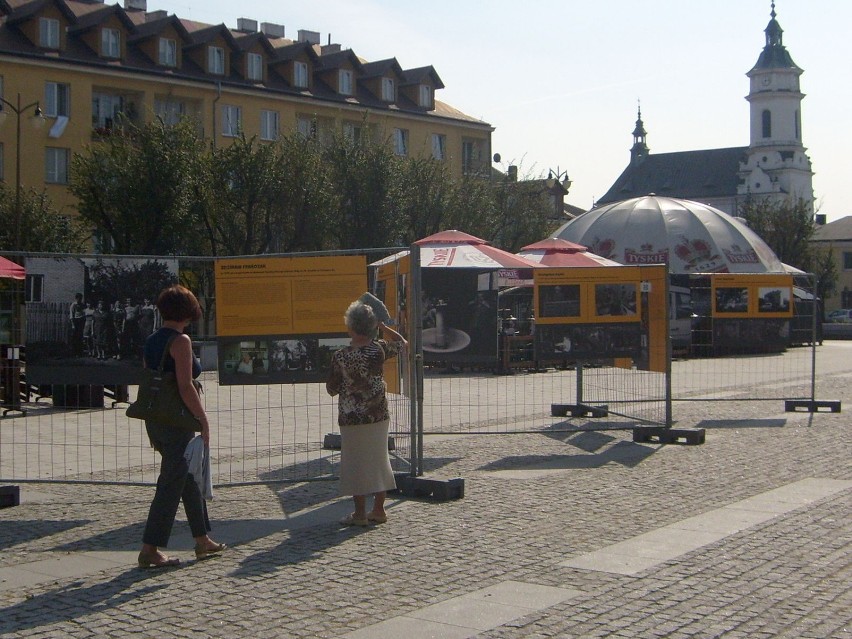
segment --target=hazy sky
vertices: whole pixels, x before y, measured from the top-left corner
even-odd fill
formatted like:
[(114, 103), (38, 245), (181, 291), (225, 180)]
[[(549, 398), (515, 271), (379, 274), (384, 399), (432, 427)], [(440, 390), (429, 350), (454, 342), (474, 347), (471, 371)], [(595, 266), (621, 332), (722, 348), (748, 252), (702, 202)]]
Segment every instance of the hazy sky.
[[(396, 57), (404, 69), (433, 65), (446, 86), (435, 97), (494, 126), (492, 148), (502, 156), (501, 169), (514, 162), (522, 175), (540, 176), (550, 169), (566, 171), (573, 183), (567, 201), (586, 210), (609, 188), (627, 164), (639, 99), (651, 153), (749, 145), (748, 70), (754, 65), (764, 45), (770, 10), (769, 0), (443, 0), (307, 0), (302, 2), (211, 0), (148, 0), (148, 10), (165, 9), (183, 18), (235, 27), (239, 17), (286, 25), (287, 37), (295, 38), (299, 29), (321, 32), (321, 43), (338, 43), (370, 61)], [(848, 55), (852, 29), (851, 0), (776, 0), (776, 10), (786, 48), (803, 72), (803, 140), (813, 164), (815, 197), (830, 221), (852, 214), (852, 160), (852, 56)]]

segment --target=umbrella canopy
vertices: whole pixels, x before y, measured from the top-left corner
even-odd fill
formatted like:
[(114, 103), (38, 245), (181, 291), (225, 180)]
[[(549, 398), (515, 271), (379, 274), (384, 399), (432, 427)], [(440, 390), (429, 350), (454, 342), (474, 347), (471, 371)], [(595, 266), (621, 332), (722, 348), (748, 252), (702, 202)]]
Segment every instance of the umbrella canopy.
[(668, 264), (669, 271), (674, 274), (695, 273), (785, 273), (784, 266), (764, 241), (743, 223), (715, 208), (693, 201), (650, 195), (610, 204), (590, 211), (564, 224), (556, 233), (556, 237), (588, 246), (594, 253), (627, 265)]
[(0, 257), (0, 278), (23, 280), (25, 279), (25, 268), (1, 256)]
[(414, 242), (420, 247), (421, 267), (428, 267), (500, 269), (526, 269), (539, 267), (537, 263), (489, 245), (485, 240), (456, 230), (447, 230)]
[(523, 247), (517, 255), (538, 263), (543, 266), (556, 267), (585, 267), (608, 266), (620, 266), (619, 263), (589, 252), (585, 246), (559, 238), (549, 238)]

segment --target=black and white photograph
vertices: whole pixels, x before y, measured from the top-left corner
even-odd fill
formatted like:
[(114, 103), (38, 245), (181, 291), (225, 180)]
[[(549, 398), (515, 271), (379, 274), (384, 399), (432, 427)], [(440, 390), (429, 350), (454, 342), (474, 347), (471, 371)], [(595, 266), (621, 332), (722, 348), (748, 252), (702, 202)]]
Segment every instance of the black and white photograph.
[(539, 305), (538, 314), (540, 318), (563, 317), (581, 317), (581, 286), (577, 284), (563, 284), (561, 285), (542, 285), (538, 286), (539, 296)]
[(27, 375), (36, 384), (121, 385), (138, 383), (144, 341), (161, 325), (161, 319), (154, 303), (160, 291), (178, 281), (178, 260), (163, 258), (150, 259), (54, 258), (29, 257), (26, 261), (27, 276), (39, 281), (37, 286), (30, 287), (32, 299), (26, 299)]
[(784, 313), (790, 311), (791, 293), (790, 287), (760, 287), (758, 291), (759, 300), (758, 303), (758, 311), (761, 313)]
[(595, 311), (597, 316), (631, 316), (637, 314), (637, 285), (633, 283), (617, 283), (613, 284), (595, 284)]
[(590, 361), (605, 360), (622, 357), (631, 357), (638, 360), (642, 353), (642, 340), (641, 325), (637, 322), (624, 323), (555, 325), (537, 325), (535, 335), (535, 358), (540, 361)]
[(749, 305), (748, 287), (720, 287), (715, 289), (716, 298), (715, 303), (715, 311), (718, 313), (747, 313)]
[(421, 304), (423, 323), (422, 337), (425, 362), (482, 363), (497, 362), (499, 321), (497, 290), (490, 285), (497, 279), (479, 269), (422, 269), (422, 297)]
[(313, 383), (325, 381), (330, 370), (331, 357), (335, 351), (349, 344), (349, 338), (343, 336), (321, 337), (313, 336), (276, 336), (259, 339), (245, 338), (222, 338), (218, 339), (219, 369), (219, 384), (224, 385), (239, 385)]

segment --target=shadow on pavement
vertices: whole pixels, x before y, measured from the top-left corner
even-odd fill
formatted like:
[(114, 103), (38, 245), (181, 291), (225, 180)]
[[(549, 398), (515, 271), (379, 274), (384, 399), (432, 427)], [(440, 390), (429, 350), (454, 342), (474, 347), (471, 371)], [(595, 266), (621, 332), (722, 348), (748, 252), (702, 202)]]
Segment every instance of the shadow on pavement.
[(55, 534), (61, 533), (91, 523), (91, 520), (69, 520), (65, 521), (55, 520), (3, 520), (3, 534), (0, 540), (0, 551), (11, 547)]
[(139, 588), (133, 586), (161, 572), (148, 572), (134, 568), (129, 569), (112, 579), (89, 586), (83, 587), (77, 582), (37, 595), (3, 609), (0, 618), (0, 635), (81, 618), (111, 609), (121, 608), (126, 603), (139, 597), (167, 587), (167, 583), (153, 584)]

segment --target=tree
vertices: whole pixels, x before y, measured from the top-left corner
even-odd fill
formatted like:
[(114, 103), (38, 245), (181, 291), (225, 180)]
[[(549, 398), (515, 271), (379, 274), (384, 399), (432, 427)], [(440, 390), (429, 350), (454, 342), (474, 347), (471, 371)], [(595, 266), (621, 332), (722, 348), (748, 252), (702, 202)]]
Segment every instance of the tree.
[(209, 200), (206, 212), (205, 221), (210, 233), (210, 240), (213, 254), (238, 255), (250, 255), (268, 252), (273, 245), (277, 232), (283, 227), (280, 202), (283, 166), (275, 145), (258, 143), (256, 138), (247, 139), (242, 136), (228, 146), (212, 150), (206, 162), (206, 184), (209, 191)]
[(815, 229), (812, 209), (808, 201), (801, 199), (792, 199), (778, 200), (767, 198), (756, 198), (752, 197), (740, 206), (740, 214), (746, 221), (749, 227), (768, 244), (783, 263), (802, 268), (806, 262), (810, 241)]
[(193, 120), (185, 117), (178, 125), (168, 126), (158, 119), (139, 127), (129, 124), (88, 147), (86, 154), (74, 154), (69, 191), (77, 197), (80, 218), (93, 225), (111, 244), (116, 253), (151, 255), (182, 254), (193, 248), (197, 237), (192, 214), (198, 192), (194, 184), (201, 173), (199, 166), (204, 147)]
[(496, 246), (513, 253), (517, 252), (524, 246), (542, 239), (551, 231), (553, 211), (543, 180), (527, 179), (520, 181), (514, 181), (504, 178), (493, 182), (494, 213), (493, 220), (492, 241)]
[(399, 179), (400, 159), (395, 156), (387, 144), (350, 141), (340, 136), (330, 142), (323, 150), (324, 165), (328, 167), (327, 176), (333, 188), (337, 191), (339, 206), (330, 227), (339, 249), (393, 246), (401, 240), (403, 228), (394, 204), (399, 200)]
[(815, 275), (817, 279), (816, 287), (818, 296), (823, 299), (831, 295), (835, 289), (837, 278), (836, 266), (829, 250), (818, 247), (811, 240), (816, 229), (811, 203), (807, 200), (790, 198), (780, 201), (767, 198), (750, 198), (740, 208), (740, 215), (745, 218), (750, 228), (756, 232), (773, 250), (782, 262)]
[[(67, 253), (82, 252), (88, 235), (81, 225), (73, 218), (58, 213), (45, 193), (39, 193), (32, 189), (22, 190), (20, 201), (20, 245), (19, 250), (33, 252), (50, 252)], [(17, 214), (16, 209), (16, 192), (5, 183), (0, 183), (0, 250), (15, 250)]]

